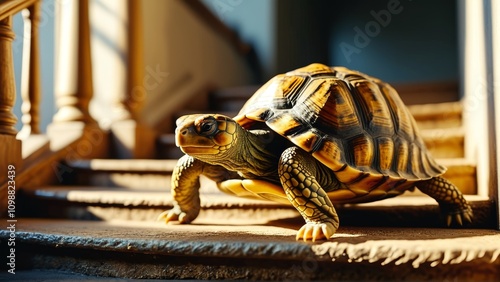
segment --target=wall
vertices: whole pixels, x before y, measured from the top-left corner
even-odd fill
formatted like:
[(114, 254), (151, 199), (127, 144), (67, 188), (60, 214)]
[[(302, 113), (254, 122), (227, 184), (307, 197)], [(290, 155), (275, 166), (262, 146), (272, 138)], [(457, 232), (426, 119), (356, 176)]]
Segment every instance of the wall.
[(274, 59), (276, 55), (276, 51), (274, 47), (277, 41), (275, 28), (276, 1), (272, 0), (201, 0), (222, 22), (231, 28), (237, 31), (242, 40), (252, 45), (256, 52), (263, 75), (265, 81), (276, 73), (276, 62)]
[(336, 7), (332, 10), (330, 38), (330, 64), (343, 65), (369, 73), (391, 82), (439, 81), (444, 80), (458, 80), (459, 72), (458, 62), (457, 15), (456, 4), (454, 0), (433, 1), (429, 0), (422, 1), (400, 0), (378, 0), (372, 1), (352, 0)]
[(236, 49), (198, 17), (181, 1), (143, 0), (144, 56), (145, 89), (148, 95), (142, 116), (145, 122), (164, 131), (173, 129), (166, 118), (183, 109), (195, 109), (206, 106), (206, 91), (215, 88), (219, 88), (250, 84), (254, 79), (254, 74), (242, 55), (237, 53)]
[[(314, 62), (321, 62), (332, 65), (342, 65), (375, 75), (390, 82), (457, 81), (459, 76), (457, 30), (457, 10), (455, 0), (434, 1), (430, 0), (359, 0), (341, 1), (319, 0), (273, 0), (265, 1), (243, 0), (204, 0), (214, 11), (218, 11), (222, 19), (256, 45), (262, 66), (268, 79), (272, 75)], [(389, 11), (390, 20), (386, 15)]]

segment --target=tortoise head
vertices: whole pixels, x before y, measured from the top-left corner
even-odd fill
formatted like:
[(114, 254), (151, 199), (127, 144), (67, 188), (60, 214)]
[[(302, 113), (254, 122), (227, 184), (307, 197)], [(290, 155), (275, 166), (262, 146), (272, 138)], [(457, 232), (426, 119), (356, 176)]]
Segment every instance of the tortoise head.
[(202, 114), (200, 115), (189, 115), (180, 117), (176, 122), (177, 127), (175, 132), (176, 140), (176, 144), (183, 152), (196, 158), (211, 158), (216, 157), (223, 158), (230, 148), (236, 145), (238, 124), (230, 118), (222, 115), (214, 114)]

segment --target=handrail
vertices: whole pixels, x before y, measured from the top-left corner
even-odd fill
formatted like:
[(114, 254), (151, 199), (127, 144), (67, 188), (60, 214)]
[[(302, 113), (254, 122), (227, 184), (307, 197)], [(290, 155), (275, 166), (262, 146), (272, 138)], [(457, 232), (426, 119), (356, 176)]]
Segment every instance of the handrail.
[(0, 20), (2, 20), (10, 16), (12, 16), (16, 14), (29, 7), (39, 0), (0, 0)]

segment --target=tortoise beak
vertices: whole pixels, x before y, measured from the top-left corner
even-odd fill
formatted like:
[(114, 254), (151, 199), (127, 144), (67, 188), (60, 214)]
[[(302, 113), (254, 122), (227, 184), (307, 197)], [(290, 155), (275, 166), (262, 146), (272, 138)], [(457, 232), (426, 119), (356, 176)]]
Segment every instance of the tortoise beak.
[(177, 127), (175, 131), (175, 142), (176, 146), (180, 148), (183, 152), (190, 155), (211, 154), (215, 154), (219, 153), (218, 147), (211, 139), (204, 136), (199, 135), (196, 129), (194, 122), (197, 118), (192, 116), (188, 116), (186, 117), (182, 117), (177, 120)]
[(194, 136), (197, 135), (193, 126), (189, 126), (191, 127), (181, 127), (176, 128), (175, 133), (175, 143), (177, 147), (181, 147), (188, 144), (189, 143), (188, 140), (190, 136)]
[(195, 129), (194, 123), (197, 117), (197, 115), (187, 115), (180, 117), (176, 120), (175, 139), (175, 143), (177, 147), (181, 147), (189, 144), (191, 139), (192, 138), (198, 136), (198, 135)]

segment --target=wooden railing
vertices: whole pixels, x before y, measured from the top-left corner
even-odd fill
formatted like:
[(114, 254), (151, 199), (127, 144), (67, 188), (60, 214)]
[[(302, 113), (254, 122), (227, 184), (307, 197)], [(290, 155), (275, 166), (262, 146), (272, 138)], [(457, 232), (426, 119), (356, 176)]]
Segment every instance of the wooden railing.
[[(68, 152), (85, 152), (75, 157), (85, 158), (108, 157), (110, 142), (109, 134), (101, 130), (88, 111), (93, 94), (89, 15), (89, 0), (60, 0), (55, 2), (55, 53), (54, 93), (41, 93), (40, 41), (39, 28), (42, 0), (0, 0), (0, 172), (0, 214), (4, 213), (8, 187), (7, 167), (12, 166), (16, 168), (16, 186), (25, 188), (31, 185), (45, 185), (57, 180), (58, 172), (51, 169), (70, 155)], [(138, 27), (140, 11), (137, 0), (129, 0), (122, 5), (128, 5), (129, 41), (125, 82), (127, 85), (125, 93), (112, 93), (115, 97), (115, 105), (122, 113), (117, 121), (131, 121), (136, 124), (136, 111), (140, 106), (134, 99), (132, 91), (137, 84), (143, 82), (139, 66), (141, 53)], [(22, 12), (24, 21), (21, 86), (20, 95), (16, 95), (13, 55), (13, 42), (15, 35), (12, 28), (13, 16)], [(57, 110), (45, 135), (40, 127), (40, 103), (43, 95), (54, 95)], [(47, 144), (35, 154), (36, 158), (28, 158), (25, 148), (33, 144), (32, 140), (41, 136), (47, 139)], [(15, 116), (13, 109), (17, 97), (22, 99), (22, 117)], [(127, 128), (120, 128), (121, 132), (129, 129), (132, 133), (126, 136), (135, 140), (136, 128), (127, 123)], [(15, 127), (19, 118), (22, 122), (22, 129), (18, 132)]]
[[(0, 57), (1, 61), (0, 82), (0, 134), (9, 135), (17, 135), (15, 127), (17, 120), (12, 111), (16, 98), (15, 82), (12, 49), (12, 42), (15, 36), (12, 30), (12, 17), (22, 11), (24, 16), (23, 57), (22, 75), (21, 79), (22, 119), (23, 127), (18, 137), (23, 140), (34, 134), (40, 134), (40, 102), (41, 96), (40, 73), (39, 35), (38, 28), (40, 20), (40, 13), (41, 1), (29, 0), (0, 1)], [(57, 48), (66, 50), (58, 53), (55, 79), (56, 85), (56, 99), (58, 110), (53, 122), (82, 121), (89, 123), (94, 122), (88, 112), (88, 105), (92, 95), (88, 13), (88, 0), (79, 1), (59, 1), (68, 13), (57, 19), (66, 22), (59, 25), (61, 29), (57, 37)], [(77, 42), (72, 42), (76, 33)]]

